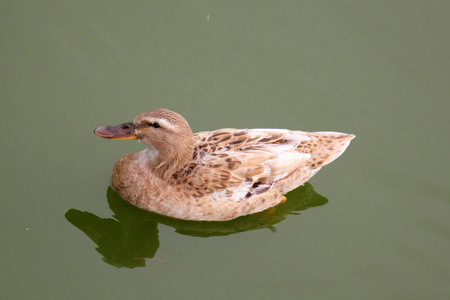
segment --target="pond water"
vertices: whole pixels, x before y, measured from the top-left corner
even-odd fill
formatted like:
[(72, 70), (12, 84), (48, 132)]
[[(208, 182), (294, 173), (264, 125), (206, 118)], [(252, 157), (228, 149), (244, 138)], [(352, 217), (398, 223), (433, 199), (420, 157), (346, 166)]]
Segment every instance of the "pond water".
[[(450, 75), (448, 2), (368, 1), (144, 1), (140, 2), (44, 1), (11, 1), (1, 4), (2, 50), (0, 122), (4, 136), (1, 150), (2, 224), (2, 296), (7, 299), (403, 299), (450, 299), (450, 228), (449, 147)], [(309, 131), (340, 131), (357, 135), (345, 153), (333, 163), (323, 168), (310, 182), (288, 194), (288, 201), (275, 209), (228, 222), (195, 222), (179, 221), (138, 210), (122, 200), (109, 185), (112, 168), (121, 155), (142, 150), (144, 145), (131, 141), (109, 141), (98, 138), (91, 132), (96, 126), (129, 122), (138, 114), (160, 106), (182, 113), (195, 132), (223, 128), (285, 128)]]

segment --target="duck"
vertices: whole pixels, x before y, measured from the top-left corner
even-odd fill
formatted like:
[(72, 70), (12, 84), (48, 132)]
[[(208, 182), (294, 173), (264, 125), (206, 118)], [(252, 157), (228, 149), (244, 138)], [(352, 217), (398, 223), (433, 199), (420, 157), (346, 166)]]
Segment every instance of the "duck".
[(114, 188), (123, 199), (142, 209), (178, 219), (198, 221), (226, 221), (265, 210), (286, 201), (284, 194), (302, 185), (310, 179), (324, 166), (338, 158), (347, 148), (354, 135), (337, 132), (307, 132), (284, 129), (239, 129), (229, 128), (193, 133), (187, 121), (180, 114), (164, 108), (158, 108), (138, 115), (133, 121), (115, 126), (99, 126), (93, 132), (98, 136), (110, 140), (134, 139), (144, 144), (147, 148), (140, 152), (127, 154), (118, 160), (113, 170), (111, 182)]

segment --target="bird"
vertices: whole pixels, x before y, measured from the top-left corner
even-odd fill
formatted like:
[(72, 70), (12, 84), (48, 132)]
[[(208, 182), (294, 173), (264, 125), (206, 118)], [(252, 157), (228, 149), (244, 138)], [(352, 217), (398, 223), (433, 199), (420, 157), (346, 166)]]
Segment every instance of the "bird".
[(141, 152), (127, 154), (118, 160), (113, 170), (111, 182), (113, 187), (123, 199), (142, 209), (177, 219), (199, 221), (226, 221), (265, 210), (286, 201), (284, 194), (305, 183), (323, 167), (338, 158), (347, 148), (354, 135), (337, 132), (307, 132), (284, 129), (239, 129), (229, 128), (193, 133), (187, 121), (179, 113), (163, 108), (158, 108), (138, 115), (133, 121), (115, 126), (100, 126), (93, 131), (97, 136), (107, 139), (135, 139), (148, 147)]

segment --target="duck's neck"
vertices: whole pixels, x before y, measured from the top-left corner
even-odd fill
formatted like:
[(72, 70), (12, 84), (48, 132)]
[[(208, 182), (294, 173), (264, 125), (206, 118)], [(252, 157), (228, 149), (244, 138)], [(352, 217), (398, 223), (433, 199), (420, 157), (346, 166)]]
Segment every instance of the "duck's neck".
[(164, 180), (168, 180), (174, 173), (187, 163), (187, 162), (192, 156), (192, 149), (188, 148), (170, 149), (172, 150), (164, 149), (167, 151), (161, 151), (154, 147), (149, 147), (141, 152), (140, 156), (145, 168), (149, 168), (152, 173), (160, 178)]
[(157, 162), (159, 157), (159, 150), (154, 147), (150, 147), (141, 152), (145, 158), (148, 163), (153, 166), (158, 163)]

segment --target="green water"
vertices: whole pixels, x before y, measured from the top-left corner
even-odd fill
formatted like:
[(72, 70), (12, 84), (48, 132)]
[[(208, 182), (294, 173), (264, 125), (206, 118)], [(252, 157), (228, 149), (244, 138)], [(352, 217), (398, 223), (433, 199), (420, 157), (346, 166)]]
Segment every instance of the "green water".
[[(441, 1), (40, 1), (3, 1), (0, 5), (1, 45), (1, 86), (0, 119), (3, 136), (1, 150), (1, 214), (2, 298), (9, 299), (446, 299), (450, 297), (450, 225), (449, 150), (450, 72), (449, 2)], [(357, 134), (345, 154), (324, 168), (306, 185), (292, 192), (285, 204), (271, 211), (223, 223), (177, 221), (137, 210), (121, 200), (109, 186), (112, 167), (123, 154), (143, 150), (143, 145), (132, 141), (110, 141), (97, 138), (91, 131), (97, 126), (131, 121), (137, 114), (158, 107), (168, 108), (183, 114), (195, 132), (223, 128), (285, 128), (309, 131), (331, 130)]]

